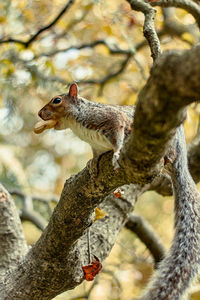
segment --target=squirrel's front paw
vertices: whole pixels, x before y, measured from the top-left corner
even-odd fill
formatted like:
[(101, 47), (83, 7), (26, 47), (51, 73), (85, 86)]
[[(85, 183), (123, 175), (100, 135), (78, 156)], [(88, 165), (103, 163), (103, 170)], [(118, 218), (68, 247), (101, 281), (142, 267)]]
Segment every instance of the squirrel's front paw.
[(118, 164), (119, 154), (120, 153), (116, 152), (113, 154), (112, 162), (114, 169), (114, 171), (117, 171), (115, 172), (119, 171), (120, 167), (119, 162)]

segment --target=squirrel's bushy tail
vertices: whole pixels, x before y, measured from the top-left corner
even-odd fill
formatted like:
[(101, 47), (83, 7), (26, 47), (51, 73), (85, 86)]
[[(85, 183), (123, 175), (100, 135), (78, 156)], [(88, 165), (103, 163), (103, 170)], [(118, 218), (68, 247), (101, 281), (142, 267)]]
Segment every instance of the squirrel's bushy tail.
[(174, 143), (175, 159), (172, 165), (172, 172), (171, 176), (173, 184), (175, 203), (174, 207), (175, 215), (175, 233), (172, 245), (167, 255), (160, 264), (145, 294), (138, 299), (143, 300), (181, 300), (187, 289), (198, 273), (200, 258), (200, 195), (192, 178), (189, 172), (187, 164), (187, 152), (183, 127), (181, 125), (177, 130), (177, 131)]

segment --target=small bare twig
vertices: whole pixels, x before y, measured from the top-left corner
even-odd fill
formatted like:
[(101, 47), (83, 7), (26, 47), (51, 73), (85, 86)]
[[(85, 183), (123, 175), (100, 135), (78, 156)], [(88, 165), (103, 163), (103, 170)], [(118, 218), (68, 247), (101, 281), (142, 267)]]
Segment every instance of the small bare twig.
[(27, 47), (35, 40), (36, 40), (39, 35), (43, 32), (49, 29), (56, 24), (66, 11), (68, 11), (68, 10), (74, 2), (74, 0), (69, 0), (64, 7), (58, 14), (54, 19), (54, 20), (47, 25), (41, 28), (26, 41), (24, 41), (17, 39), (13, 38), (9, 38), (4, 40), (0, 40), (0, 44), (7, 43), (16, 43), (24, 45), (26, 47)]
[(106, 76), (100, 79), (91, 79), (81, 80), (77, 82), (80, 84), (98, 84), (102, 86), (106, 83), (111, 79), (117, 76), (122, 73), (125, 69), (131, 57), (131, 54), (128, 54), (126, 58), (122, 61), (120, 66), (119, 69), (106, 75)]
[(98, 40), (87, 43), (86, 43), (75, 46), (71, 46), (66, 48), (60, 49), (56, 49), (56, 50), (45, 53), (41, 53), (35, 56), (30, 60), (32, 60), (36, 59), (40, 57), (47, 56), (49, 57), (55, 55), (59, 53), (67, 52), (71, 50), (79, 50), (87, 48), (93, 48), (99, 45), (103, 45), (107, 47), (107, 48), (111, 54), (124, 54), (126, 55), (131, 53), (131, 51), (129, 50), (124, 50), (117, 47), (115, 48), (110, 46), (106, 41), (102, 40)]
[(127, 0), (130, 4), (132, 9), (137, 11), (141, 11), (144, 14), (145, 18), (143, 31), (146, 38), (149, 44), (151, 51), (151, 55), (154, 61), (159, 57), (161, 53), (160, 42), (154, 26), (154, 21), (156, 10), (151, 8), (151, 6), (147, 3), (143, 2), (139, 0)]
[(161, 1), (150, 2), (148, 3), (152, 6), (170, 7), (175, 7), (184, 9), (190, 13), (195, 19), (199, 27), (200, 27), (200, 8), (199, 4), (196, 3), (192, 1), (188, 0), (159, 0)]
[(166, 33), (167, 34), (178, 37), (185, 42), (192, 46), (194, 43), (184, 37), (183, 35), (188, 32), (189, 33), (193, 35), (195, 40), (197, 41), (199, 40), (198, 33), (198, 28), (196, 24), (197, 23), (186, 25), (180, 22), (176, 19), (174, 17), (174, 12), (175, 8), (162, 8), (162, 11), (164, 20), (163, 29)]

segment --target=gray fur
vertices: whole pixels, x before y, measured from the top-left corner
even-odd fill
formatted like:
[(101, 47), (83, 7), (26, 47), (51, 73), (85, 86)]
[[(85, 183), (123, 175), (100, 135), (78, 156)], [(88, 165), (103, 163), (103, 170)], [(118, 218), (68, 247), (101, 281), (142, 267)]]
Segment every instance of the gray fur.
[(175, 203), (174, 209), (175, 213), (175, 233), (172, 245), (167, 255), (160, 265), (147, 289), (146, 293), (138, 299), (143, 300), (181, 300), (186, 294), (187, 289), (198, 274), (200, 253), (200, 195), (192, 178), (189, 172), (187, 162), (187, 152), (183, 127), (181, 125), (177, 130), (174, 142), (174, 148), (176, 157), (172, 165), (172, 169), (171, 176), (173, 184)]

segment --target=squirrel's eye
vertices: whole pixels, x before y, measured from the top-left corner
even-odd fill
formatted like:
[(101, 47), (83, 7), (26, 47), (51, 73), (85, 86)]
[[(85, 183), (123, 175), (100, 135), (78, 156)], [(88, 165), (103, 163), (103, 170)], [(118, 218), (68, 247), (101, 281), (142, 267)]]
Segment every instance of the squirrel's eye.
[(55, 104), (59, 104), (62, 100), (62, 99), (57, 97), (57, 98), (54, 99), (52, 103)]

